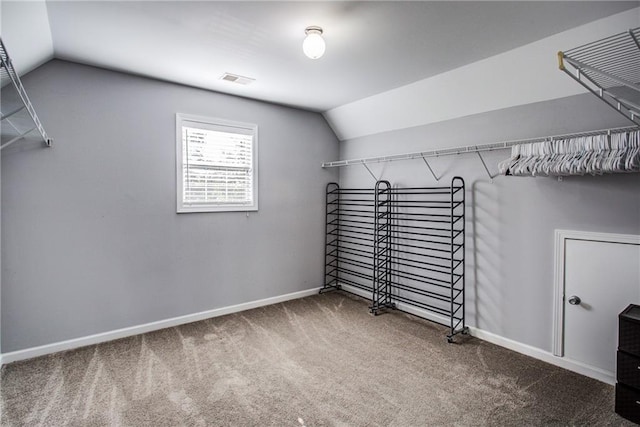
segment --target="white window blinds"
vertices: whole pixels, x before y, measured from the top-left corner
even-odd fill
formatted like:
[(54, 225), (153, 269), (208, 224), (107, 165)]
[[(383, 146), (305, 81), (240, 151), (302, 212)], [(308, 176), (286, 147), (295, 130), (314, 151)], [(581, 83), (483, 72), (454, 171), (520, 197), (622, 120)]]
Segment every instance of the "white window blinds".
[(180, 147), (178, 167), (179, 173), (178, 212), (226, 211), (235, 210), (257, 210), (256, 137), (256, 125), (234, 123), (213, 119), (196, 118), (192, 116), (178, 115), (179, 143)]

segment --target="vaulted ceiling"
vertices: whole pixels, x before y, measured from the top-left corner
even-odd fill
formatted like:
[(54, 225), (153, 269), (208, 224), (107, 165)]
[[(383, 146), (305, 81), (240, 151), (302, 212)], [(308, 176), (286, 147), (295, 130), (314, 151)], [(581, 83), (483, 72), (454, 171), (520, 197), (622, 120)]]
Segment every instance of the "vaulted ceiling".
[[(556, 2), (500, 1), (496, 2), (366, 1), (277, 2), (271, 1), (198, 2), (182, 1), (57, 1), (15, 2), (3, 0), (1, 35), (19, 71), (25, 72), (53, 58), (57, 58), (320, 112), (339, 111), (341, 107), (436, 76), (532, 43), (561, 32), (638, 7), (640, 2), (580, 1)], [(306, 59), (301, 50), (305, 26), (321, 25), (327, 45), (326, 55), (317, 60)], [(256, 79), (254, 83), (243, 86), (219, 80), (225, 71)]]

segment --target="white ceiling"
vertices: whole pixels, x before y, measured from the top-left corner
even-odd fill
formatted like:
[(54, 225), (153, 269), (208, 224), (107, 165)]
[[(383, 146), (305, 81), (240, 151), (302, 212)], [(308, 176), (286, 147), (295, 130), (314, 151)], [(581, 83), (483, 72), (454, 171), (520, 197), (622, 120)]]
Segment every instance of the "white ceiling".
[[(586, 23), (638, 6), (640, 2), (522, 2), (461, 2), (389, 1), (257, 2), (119, 1), (49, 1), (38, 4), (2, 0), (2, 37), (20, 70), (19, 58), (25, 58), (24, 71), (53, 57), (174, 82), (322, 112), (478, 61)], [(305, 26), (318, 25), (323, 26), (327, 49), (325, 56), (318, 60), (306, 59), (301, 48)], [(225, 71), (257, 79), (251, 86), (239, 86), (218, 79)]]

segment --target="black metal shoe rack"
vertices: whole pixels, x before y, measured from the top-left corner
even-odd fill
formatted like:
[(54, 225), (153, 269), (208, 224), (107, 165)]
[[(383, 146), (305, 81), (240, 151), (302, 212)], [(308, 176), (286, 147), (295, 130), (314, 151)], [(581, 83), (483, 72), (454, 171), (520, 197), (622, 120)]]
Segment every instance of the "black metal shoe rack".
[(450, 186), (429, 187), (393, 188), (389, 181), (377, 181), (375, 188), (341, 188), (335, 183), (328, 184), (326, 194), (325, 282), (321, 292), (340, 289), (345, 290), (343, 284), (371, 294), (370, 310), (374, 315), (385, 309), (407, 310), (411, 307), (422, 309), (411, 313), (423, 313), (426, 318), (448, 326), (450, 330), (447, 337), (450, 342), (457, 333), (466, 333), (464, 304), (465, 296), (465, 184), (461, 177), (453, 177)]

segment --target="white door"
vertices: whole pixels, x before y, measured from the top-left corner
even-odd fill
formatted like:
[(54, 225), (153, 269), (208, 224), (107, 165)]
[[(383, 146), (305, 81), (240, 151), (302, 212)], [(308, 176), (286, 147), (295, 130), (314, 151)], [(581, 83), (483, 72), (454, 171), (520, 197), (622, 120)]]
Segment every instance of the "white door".
[(565, 357), (593, 368), (606, 376), (610, 376), (612, 381), (615, 377), (615, 372), (617, 341), (617, 315), (630, 303), (640, 304), (640, 244), (627, 244), (611, 242), (573, 239), (566, 239), (565, 245), (564, 322), (564, 349)]

